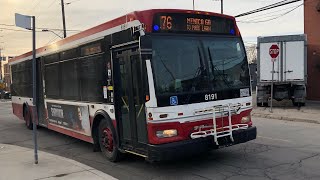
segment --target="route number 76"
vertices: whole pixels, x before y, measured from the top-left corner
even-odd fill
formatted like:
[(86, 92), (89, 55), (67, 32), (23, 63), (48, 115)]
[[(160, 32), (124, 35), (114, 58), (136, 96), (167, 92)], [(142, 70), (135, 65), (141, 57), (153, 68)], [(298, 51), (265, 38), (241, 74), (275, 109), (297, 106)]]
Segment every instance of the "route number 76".
[(164, 30), (171, 30), (172, 28), (172, 17), (170, 16), (162, 16), (160, 17), (161, 29)]

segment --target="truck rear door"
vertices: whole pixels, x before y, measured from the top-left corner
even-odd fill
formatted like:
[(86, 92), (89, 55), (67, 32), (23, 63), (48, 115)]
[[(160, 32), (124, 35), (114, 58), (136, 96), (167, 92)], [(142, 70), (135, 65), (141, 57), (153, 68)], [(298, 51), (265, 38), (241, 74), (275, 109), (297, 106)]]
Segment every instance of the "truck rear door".
[(289, 41), (287, 42), (283, 42), (283, 51), (284, 49), (283, 56), (283, 64), (284, 62), (283, 69), (283, 76), (285, 81), (302, 81), (304, 80), (305, 70), (305, 56), (304, 48), (305, 42), (303, 41)]

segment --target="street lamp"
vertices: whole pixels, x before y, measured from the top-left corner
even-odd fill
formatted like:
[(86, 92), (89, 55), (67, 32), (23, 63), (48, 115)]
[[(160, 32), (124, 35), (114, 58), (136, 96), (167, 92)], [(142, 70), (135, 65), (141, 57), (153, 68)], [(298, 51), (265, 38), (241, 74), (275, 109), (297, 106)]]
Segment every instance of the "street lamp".
[(42, 32), (50, 32), (54, 34), (60, 38), (63, 39), (63, 37), (62, 37), (53, 31), (48, 29), (42, 29)]

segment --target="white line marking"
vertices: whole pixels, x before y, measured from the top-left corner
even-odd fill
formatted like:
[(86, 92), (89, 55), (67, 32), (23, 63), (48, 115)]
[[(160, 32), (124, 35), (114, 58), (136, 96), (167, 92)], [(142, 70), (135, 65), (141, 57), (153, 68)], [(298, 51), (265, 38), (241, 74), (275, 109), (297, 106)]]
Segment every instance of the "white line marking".
[(256, 136), (259, 138), (267, 139), (271, 140), (280, 141), (287, 142), (291, 143), (292, 141), (287, 140), (283, 139), (272, 138), (270, 137)]

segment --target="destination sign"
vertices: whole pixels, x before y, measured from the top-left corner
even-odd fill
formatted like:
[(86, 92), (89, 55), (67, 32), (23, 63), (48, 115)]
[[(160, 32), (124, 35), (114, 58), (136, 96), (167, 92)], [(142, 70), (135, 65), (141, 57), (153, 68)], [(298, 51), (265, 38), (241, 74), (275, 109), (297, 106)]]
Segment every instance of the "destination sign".
[(233, 20), (228, 18), (218, 17), (220, 16), (214, 16), (195, 14), (168, 13), (159, 13), (154, 16), (153, 27), (153, 32), (157, 33), (160, 32), (167, 32), (167, 33), (171, 32), (176, 33), (180, 32), (185, 33), (209, 33), (218, 34), (235, 35), (235, 25)]
[(194, 18), (186, 18), (187, 28), (188, 31), (211, 32), (212, 28), (212, 23), (211, 19)]

